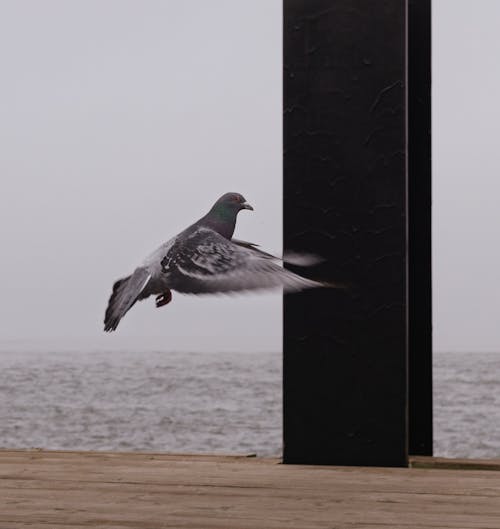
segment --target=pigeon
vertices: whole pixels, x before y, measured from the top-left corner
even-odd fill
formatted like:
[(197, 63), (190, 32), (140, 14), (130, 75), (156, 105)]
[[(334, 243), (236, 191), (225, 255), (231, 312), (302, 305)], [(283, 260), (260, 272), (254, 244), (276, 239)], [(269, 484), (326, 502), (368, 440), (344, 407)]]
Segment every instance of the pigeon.
[[(230, 192), (220, 197), (205, 216), (159, 247), (130, 275), (114, 283), (105, 314), (104, 331), (109, 332), (116, 330), (120, 321), (137, 301), (156, 294), (156, 307), (162, 307), (172, 301), (172, 290), (184, 294), (206, 294), (229, 293), (260, 289), (282, 288), (286, 291), (297, 291), (309, 288), (328, 286), (323, 283), (305, 278), (284, 268), (280, 259), (262, 250), (255, 244), (233, 238), (238, 213), (242, 210), (254, 210), (241, 194)], [(314, 256), (294, 254), (287, 262), (300, 265), (314, 264), (317, 260)]]

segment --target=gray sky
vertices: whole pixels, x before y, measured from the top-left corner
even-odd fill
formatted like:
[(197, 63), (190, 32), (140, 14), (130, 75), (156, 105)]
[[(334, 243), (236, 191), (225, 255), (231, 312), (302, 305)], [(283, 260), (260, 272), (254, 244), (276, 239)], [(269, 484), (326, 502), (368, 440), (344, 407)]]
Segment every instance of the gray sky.
[[(0, 346), (20, 340), (19, 347), (94, 349), (241, 350), (281, 350), (281, 298), (279, 294), (197, 299), (174, 294), (174, 303), (158, 311), (150, 300), (134, 306), (113, 335), (102, 334), (102, 316), (113, 280), (128, 273), (159, 244), (202, 215), (222, 192), (239, 191), (254, 205), (255, 211), (240, 214), (236, 235), (278, 252), (281, 247), (281, 0), (77, 0), (0, 0), (0, 122), (1, 148), (0, 238), (2, 257), (0, 280)], [(497, 143), (500, 136), (499, 2), (495, 0), (434, 0), (433, 42), (434, 224), (434, 332), (436, 350), (500, 350), (500, 332), (498, 315), (500, 255), (498, 248), (500, 155)]]
[(40, 347), (120, 349), (124, 347), (159, 348), (170, 350), (281, 350), (281, 296), (277, 294), (202, 299), (174, 294), (174, 303), (158, 311), (151, 300), (139, 304), (125, 317), (117, 333), (103, 335), (102, 318), (113, 280), (130, 272), (159, 244), (205, 214), (217, 197), (227, 191), (241, 192), (256, 210), (240, 214), (236, 235), (278, 252), (281, 247), (282, 150), (281, 145), (281, 0), (224, 1), (122, 0), (5, 0), (0, 3), (0, 63), (2, 67), (0, 114), (2, 192), (0, 196), (0, 241), (3, 249), (0, 282), (1, 341), (23, 338)]
[(433, 128), (434, 302), (434, 342), (436, 350), (481, 351), (500, 351), (500, 211), (498, 194), (500, 189), (500, 34), (498, 27), (500, 20), (500, 2), (496, 0), (433, 0)]

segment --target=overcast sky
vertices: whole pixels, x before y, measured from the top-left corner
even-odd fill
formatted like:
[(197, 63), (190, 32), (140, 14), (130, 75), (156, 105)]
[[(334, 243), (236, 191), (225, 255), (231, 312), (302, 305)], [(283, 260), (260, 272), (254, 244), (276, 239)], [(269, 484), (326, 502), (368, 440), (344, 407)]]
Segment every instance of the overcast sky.
[(485, 351), (500, 351), (500, 209), (499, 202), (500, 180), (500, 33), (498, 29), (500, 20), (500, 2), (496, 0), (433, 0), (433, 127), (434, 303), (434, 342), (436, 350)]
[[(3, 248), (0, 281), (0, 343), (43, 348), (205, 350), (281, 350), (281, 296), (276, 294), (201, 299), (174, 294), (174, 302), (158, 311), (151, 300), (136, 305), (113, 335), (102, 334), (102, 317), (113, 280), (127, 274), (158, 245), (204, 214), (219, 195), (229, 190), (243, 193), (256, 211), (240, 213), (236, 235), (278, 252), (281, 248), (282, 122), (281, 93), (282, 73), (281, 0), (74, 0), (0, 0), (0, 175), (0, 242)], [(499, 302), (500, 294), (499, 206), (500, 70), (499, 2), (495, 0), (434, 0), (433, 46), (434, 184), (434, 333), (436, 350), (500, 350)]]
[(138, 304), (123, 320), (117, 332), (106, 336), (102, 331), (103, 312), (114, 280), (131, 272), (159, 244), (202, 216), (220, 195), (228, 191), (241, 192), (256, 210), (240, 213), (236, 235), (273, 250), (281, 251), (282, 132), (281, 0), (224, 1), (122, 0), (5, 0), (0, 2), (0, 47), (1, 81), (0, 114), (1, 155), (0, 232), (2, 255), (0, 282), (0, 319), (2, 342), (22, 337), (40, 346), (126, 348), (181, 350), (281, 350), (281, 296), (277, 294), (202, 299), (174, 294), (173, 302), (159, 311), (151, 300)]

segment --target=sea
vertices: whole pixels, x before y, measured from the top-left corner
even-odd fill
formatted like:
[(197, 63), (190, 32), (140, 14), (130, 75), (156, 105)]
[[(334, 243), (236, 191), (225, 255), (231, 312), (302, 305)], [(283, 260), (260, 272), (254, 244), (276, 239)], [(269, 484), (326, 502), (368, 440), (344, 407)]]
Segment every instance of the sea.
[[(261, 456), (280, 456), (282, 447), (282, 412), (281, 391), (282, 359), (280, 353), (241, 353), (91, 352), (22, 352), (0, 351), (0, 447), (81, 450), (151, 451), (155, 452), (194, 453), (255, 454)], [(434, 357), (434, 455), (450, 457), (500, 458), (500, 354), (466, 353), (436, 353)]]

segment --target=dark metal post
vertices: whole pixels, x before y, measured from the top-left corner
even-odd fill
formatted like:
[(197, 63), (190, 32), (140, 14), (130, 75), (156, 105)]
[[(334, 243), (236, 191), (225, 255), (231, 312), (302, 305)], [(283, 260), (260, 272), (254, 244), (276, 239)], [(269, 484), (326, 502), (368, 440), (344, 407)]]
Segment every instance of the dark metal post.
[(409, 338), (409, 446), (410, 454), (419, 455), (432, 455), (433, 450), (432, 373), (432, 300), (431, 277), (431, 0), (409, 0), (409, 60), (408, 64), (409, 92), (408, 97), (409, 133), (409, 314), (410, 321)]
[(284, 246), (289, 249), (309, 251), (324, 256), (327, 261), (310, 272), (313, 276), (346, 284), (346, 289), (319, 289), (284, 297), (284, 463), (405, 466), (408, 458), (408, 400), (407, 355), (408, 348), (407, 193), (406, 1), (402, 0), (284, 0)]

